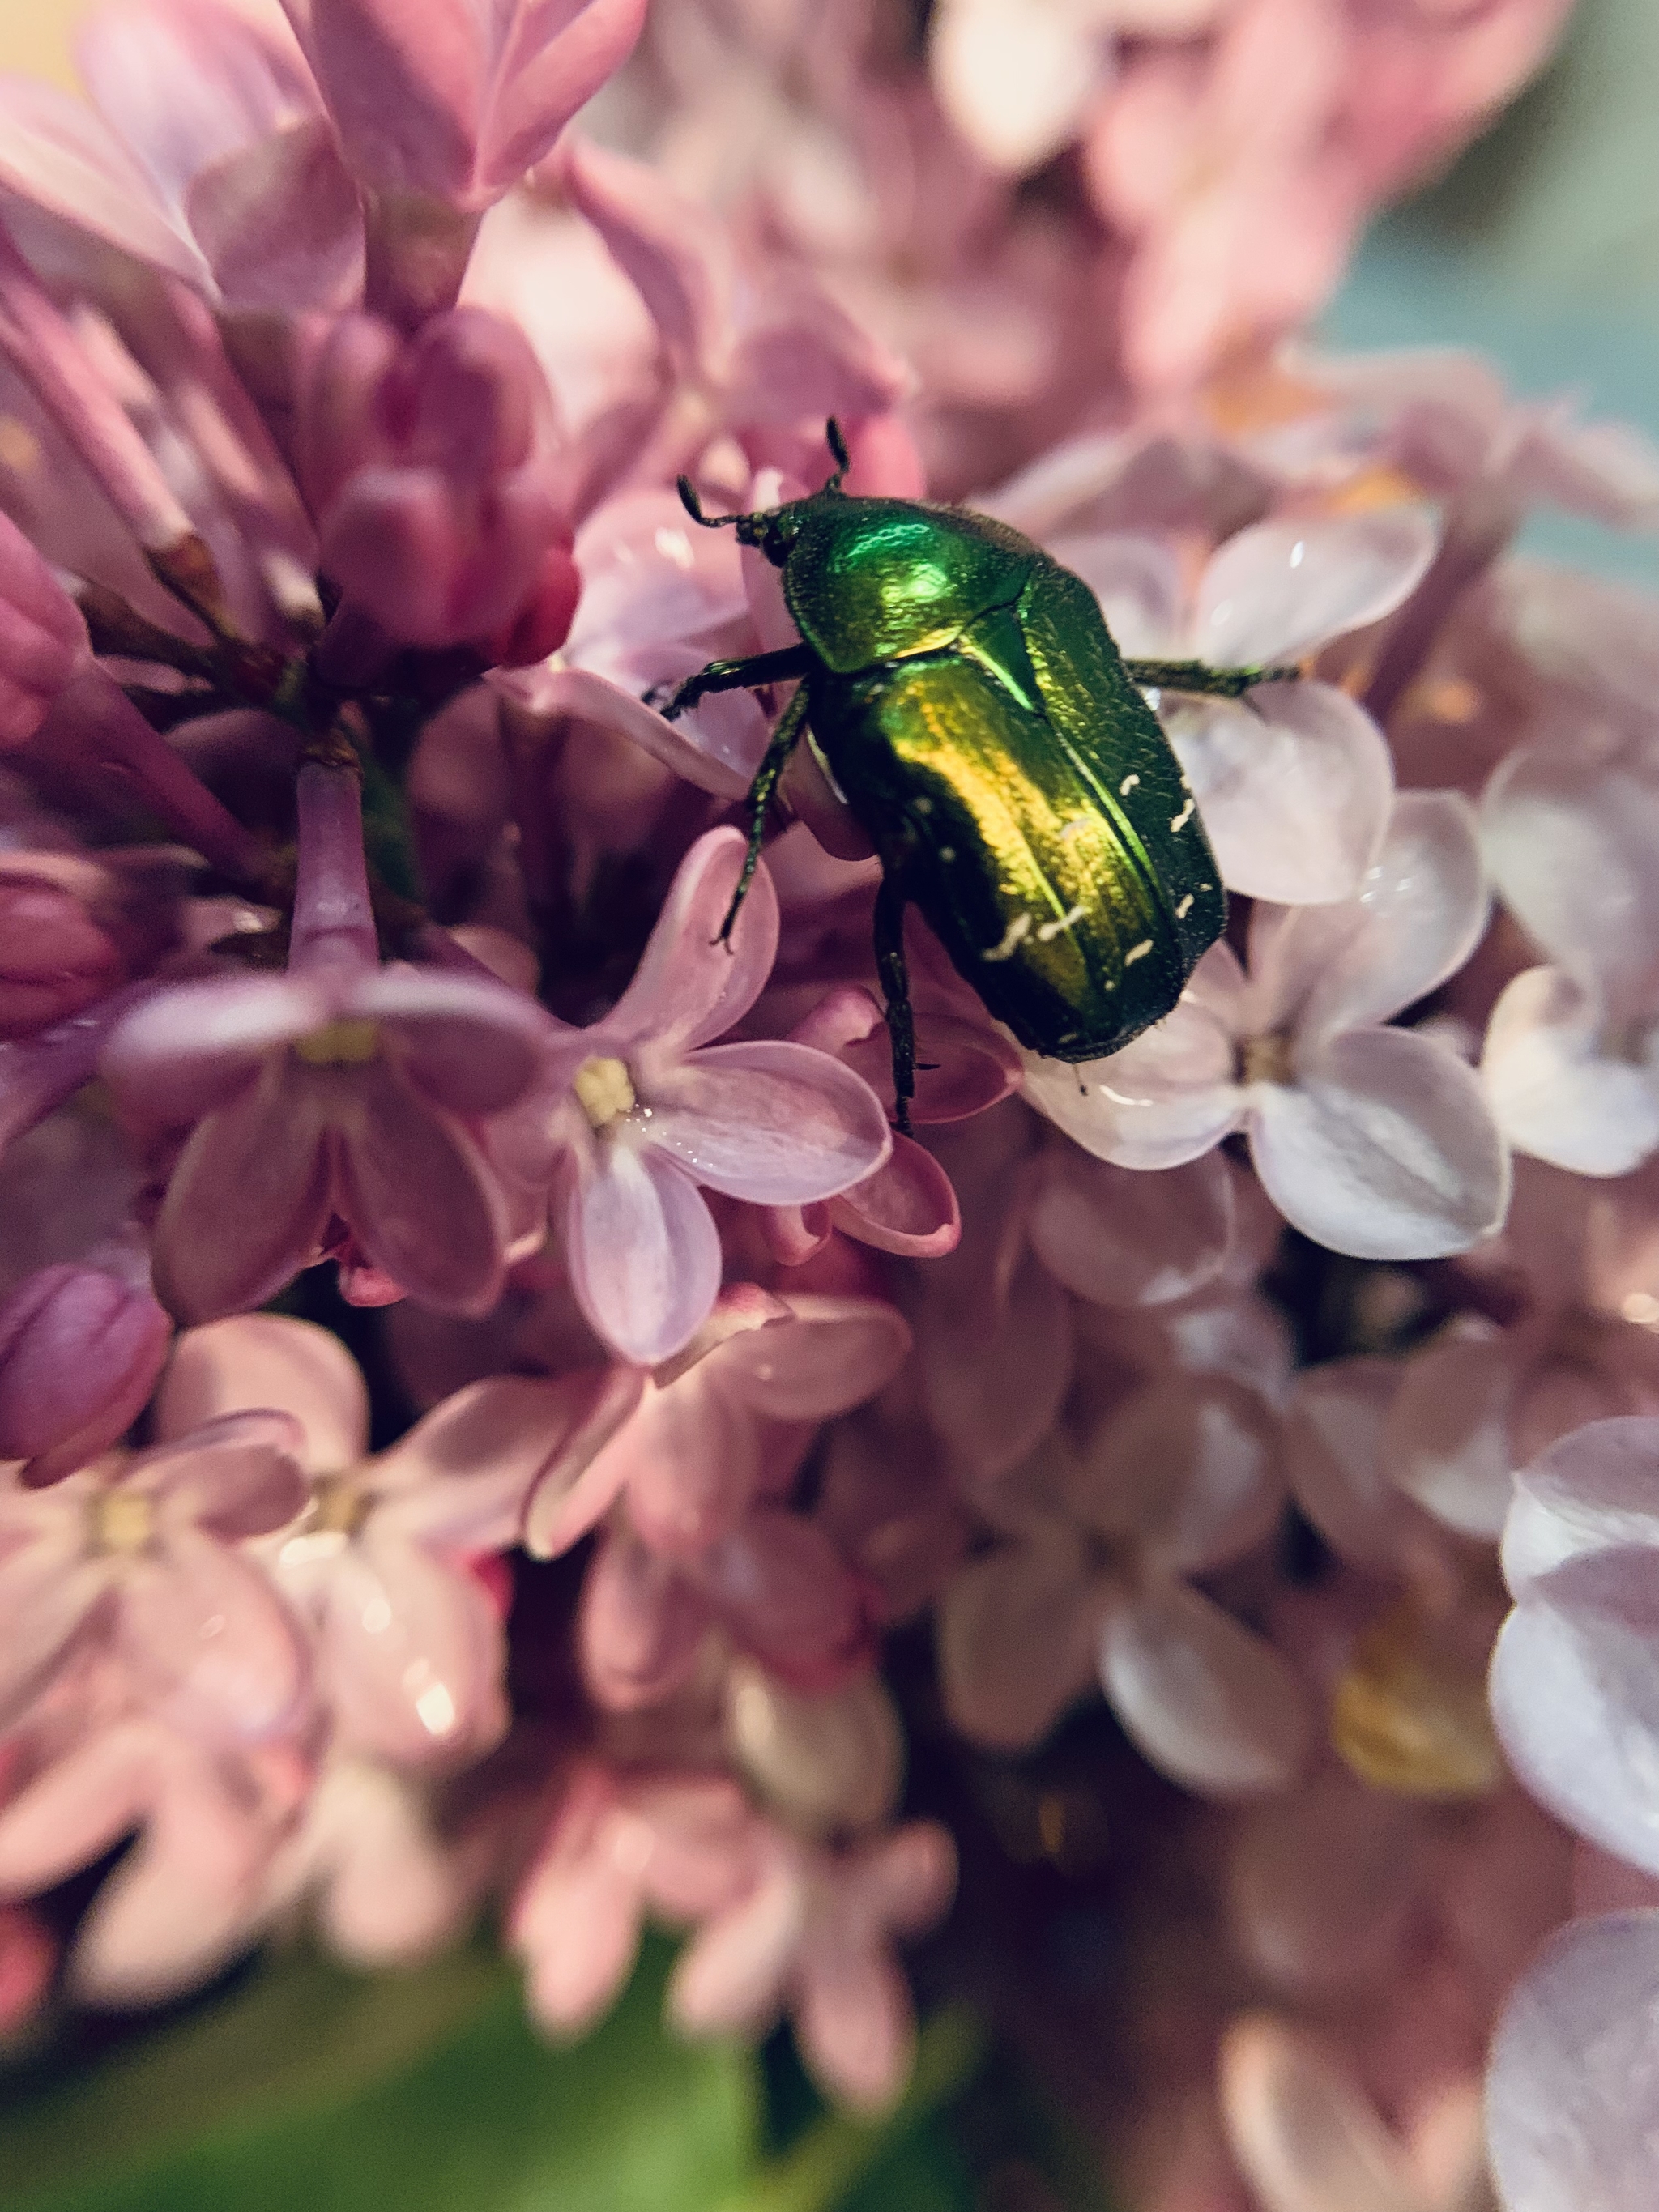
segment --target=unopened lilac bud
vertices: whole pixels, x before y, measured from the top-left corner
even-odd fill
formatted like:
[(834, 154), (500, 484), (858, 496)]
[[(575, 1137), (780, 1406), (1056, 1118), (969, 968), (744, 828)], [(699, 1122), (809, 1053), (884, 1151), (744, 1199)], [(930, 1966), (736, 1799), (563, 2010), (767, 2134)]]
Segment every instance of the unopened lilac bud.
[(32, 1274), (0, 1306), (0, 1457), (27, 1461), (24, 1480), (35, 1487), (54, 1481), (98, 1455), (121, 1436), (147, 1403), (167, 1356), (172, 1325), (154, 1297), (96, 1268), (60, 1263)]
[(120, 947), (86, 899), (70, 886), (53, 882), (26, 868), (0, 868), (0, 1037), (26, 1036), (76, 1013), (126, 980)]

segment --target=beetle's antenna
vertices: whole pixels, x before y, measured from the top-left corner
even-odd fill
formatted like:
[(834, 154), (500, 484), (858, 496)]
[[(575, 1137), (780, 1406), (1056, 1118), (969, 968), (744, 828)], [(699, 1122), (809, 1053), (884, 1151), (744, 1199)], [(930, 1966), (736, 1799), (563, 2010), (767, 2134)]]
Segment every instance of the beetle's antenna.
[(837, 465), (822, 489), (826, 492), (839, 491), (850, 466), (850, 459), (848, 447), (838, 421), (831, 416), (826, 422), (825, 436), (830, 451)]
[(682, 503), (693, 520), (704, 528), (734, 526), (744, 518), (735, 514), (709, 517), (703, 513), (697, 491), (688, 476), (681, 475), (677, 479), (678, 492)]

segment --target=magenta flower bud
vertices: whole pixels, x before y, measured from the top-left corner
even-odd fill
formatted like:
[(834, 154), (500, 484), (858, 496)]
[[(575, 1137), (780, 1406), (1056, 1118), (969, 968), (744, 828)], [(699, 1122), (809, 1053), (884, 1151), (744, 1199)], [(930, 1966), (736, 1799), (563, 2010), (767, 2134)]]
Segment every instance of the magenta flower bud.
[(84, 619), (40, 554), (9, 517), (0, 513), (0, 752), (26, 744), (37, 730), (60, 691), (91, 659)]
[(97, 1456), (123, 1434), (148, 1401), (167, 1356), (172, 1325), (153, 1297), (95, 1268), (60, 1263), (29, 1276), (0, 1306), (0, 1456), (28, 1462), (24, 1478), (33, 1487), (53, 1482)]
[(82, 897), (69, 887), (25, 870), (0, 870), (0, 1037), (26, 1036), (76, 1013), (126, 979), (121, 947)]
[(500, 634), (508, 650), (524, 651), (568, 625), (577, 585), (549, 453), (554, 409), (539, 364), (523, 334), (500, 316), (470, 307), (439, 316), (406, 342), (389, 325), (366, 315), (341, 318), (314, 362), (302, 400), (299, 444), (302, 477), (320, 526), (323, 565), (354, 605), (398, 641), (438, 647)]

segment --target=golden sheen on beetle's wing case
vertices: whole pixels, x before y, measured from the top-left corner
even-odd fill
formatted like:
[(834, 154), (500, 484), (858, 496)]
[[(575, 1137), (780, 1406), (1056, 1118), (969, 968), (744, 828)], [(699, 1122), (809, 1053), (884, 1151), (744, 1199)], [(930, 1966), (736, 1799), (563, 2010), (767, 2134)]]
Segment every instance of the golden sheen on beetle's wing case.
[(975, 659), (955, 653), (911, 659), (852, 681), (817, 678), (836, 735), (832, 763), (887, 866), (922, 912), (964, 979), (1029, 1049), (1079, 1060), (1107, 1053), (1168, 1011), (1184, 975), (1171, 972), (1171, 949), (1147, 880), (1079, 780), (1044, 717), (1023, 707)]

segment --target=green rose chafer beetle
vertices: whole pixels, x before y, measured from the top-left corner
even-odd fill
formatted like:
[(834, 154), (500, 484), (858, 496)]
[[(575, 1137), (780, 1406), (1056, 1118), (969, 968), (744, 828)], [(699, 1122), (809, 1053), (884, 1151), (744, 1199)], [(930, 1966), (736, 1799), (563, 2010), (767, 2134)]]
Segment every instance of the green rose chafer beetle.
[(833, 421), (827, 432), (836, 469), (820, 491), (764, 512), (708, 518), (688, 478), (678, 480), (682, 501), (703, 527), (731, 526), (777, 568), (799, 644), (742, 659), (713, 662), (678, 688), (662, 710), (672, 720), (711, 692), (799, 679), (751, 786), (750, 853), (722, 932), (728, 934), (757, 861), (769, 799), (796, 744), (806, 735), (832, 785), (874, 843), (884, 869), (875, 910), (876, 963), (887, 1005), (899, 1127), (906, 1129), (916, 1059), (902, 939), (903, 908), (915, 902), (984, 1006), (1030, 1051), (1075, 1063), (1112, 1054), (1172, 1010), (1197, 960), (1225, 927), (1226, 896), (1186, 777), (1140, 685), (1237, 696), (1255, 684), (1297, 672), (1122, 659), (1087, 585), (1008, 526), (961, 508), (842, 492), (848, 455)]

